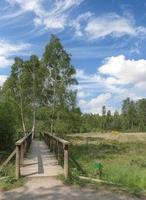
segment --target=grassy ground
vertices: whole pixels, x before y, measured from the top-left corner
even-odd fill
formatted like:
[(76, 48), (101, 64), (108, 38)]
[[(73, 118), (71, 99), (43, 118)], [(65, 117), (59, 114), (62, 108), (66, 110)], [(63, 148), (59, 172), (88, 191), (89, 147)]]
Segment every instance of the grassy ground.
[(26, 179), (22, 177), (23, 178), (21, 178), (17, 181), (15, 178), (15, 166), (12, 162), (11, 164), (9, 164), (3, 168), (0, 172), (0, 189), (5, 190), (6, 190), (22, 186), (24, 183)]
[(96, 178), (95, 162), (97, 159), (100, 160), (103, 166), (101, 179), (114, 183), (120, 186), (125, 188), (131, 192), (137, 194), (146, 193), (146, 134), (142, 133), (128, 133), (126, 134), (122, 133), (118, 133), (112, 132), (114, 133), (100, 134), (82, 134), (72, 135), (68, 137), (68, 140), (72, 142), (72, 147), (71, 145), (70, 152), (73, 159), (77, 161), (77, 166), (73, 165), (73, 162), (70, 162), (70, 165), (74, 174), (79, 173), (89, 177)]

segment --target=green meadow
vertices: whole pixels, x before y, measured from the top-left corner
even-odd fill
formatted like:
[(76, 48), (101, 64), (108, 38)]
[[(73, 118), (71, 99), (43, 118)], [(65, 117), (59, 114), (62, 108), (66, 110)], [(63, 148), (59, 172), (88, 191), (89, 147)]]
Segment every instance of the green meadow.
[(68, 138), (71, 142), (70, 153), (71, 157), (76, 161), (76, 164), (70, 161), (70, 167), (79, 175), (96, 179), (97, 177), (95, 165), (96, 160), (100, 161), (102, 165), (102, 171), (101, 180), (111, 183), (112, 182), (115, 186), (123, 188), (133, 193), (137, 194), (146, 193), (146, 135), (143, 133), (132, 134), (128, 133), (116, 133), (112, 133), (104, 134), (82, 134), (72, 135)]

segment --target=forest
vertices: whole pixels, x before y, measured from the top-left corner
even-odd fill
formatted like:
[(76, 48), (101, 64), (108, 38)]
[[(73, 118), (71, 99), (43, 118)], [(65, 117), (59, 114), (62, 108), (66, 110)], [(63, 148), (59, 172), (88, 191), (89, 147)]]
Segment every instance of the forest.
[(11, 72), (9, 77), (0, 89), (0, 149), (3, 150), (13, 147), (15, 141), (23, 135), (31, 131), (34, 133), (38, 133), (40, 131), (46, 131), (60, 135), (72, 133), (97, 132), (119, 131), (128, 132), (141, 132), (146, 131), (146, 99), (140, 99), (136, 101), (129, 98), (129, 97), (123, 101), (122, 106), (119, 112), (117, 111), (113, 114), (106, 107), (101, 105), (102, 109), (102, 115), (87, 113), (82, 113), (77, 104), (77, 96), (76, 98), (77, 91), (71, 89), (71, 86), (78, 84), (75, 78), (76, 71), (74, 66), (71, 63), (71, 56), (66, 51), (60, 41), (56, 36), (52, 35), (52, 36), (49, 42), (46, 46), (41, 58), (36, 55), (31, 55), (29, 60), (23, 60), (22, 58), (16, 57), (12, 66), (11, 67)]

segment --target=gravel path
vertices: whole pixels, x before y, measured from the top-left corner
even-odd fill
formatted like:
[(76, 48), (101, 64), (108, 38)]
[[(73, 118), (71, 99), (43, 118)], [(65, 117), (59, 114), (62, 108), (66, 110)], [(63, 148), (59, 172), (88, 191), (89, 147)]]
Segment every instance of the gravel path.
[(98, 189), (100, 190), (94, 190), (87, 188), (83, 188), (72, 186), (67, 186), (63, 184), (60, 180), (56, 180), (55, 178), (39, 177), (37, 178), (29, 178), (25, 185), (22, 187), (15, 189), (7, 191), (0, 192), (0, 200), (139, 200), (136, 198), (126, 194), (114, 192), (114, 194), (112, 191), (106, 190), (103, 188)]

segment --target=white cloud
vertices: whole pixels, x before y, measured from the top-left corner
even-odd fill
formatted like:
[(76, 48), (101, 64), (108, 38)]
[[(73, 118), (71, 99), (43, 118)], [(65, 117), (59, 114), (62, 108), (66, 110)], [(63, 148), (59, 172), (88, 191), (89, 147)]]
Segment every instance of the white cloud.
[(4, 75), (0, 75), (0, 86), (4, 85), (3, 84), (6, 80), (8, 76)]
[(85, 91), (79, 90), (78, 89), (77, 97), (79, 98), (83, 98), (87, 97), (87, 93)]
[(102, 74), (104, 75), (108, 75), (107, 81), (109, 80), (110, 82), (108, 83), (113, 84), (121, 84), (119, 85), (126, 84), (134, 84), (145, 81), (146, 71), (146, 60), (142, 59), (138, 60), (131, 59), (133, 60), (127, 59), (126, 59), (124, 55), (119, 55), (119, 56), (107, 58), (105, 61), (105, 64), (100, 67), (98, 71)]
[(72, 27), (74, 27), (75, 31), (75, 35), (78, 37), (82, 37), (83, 35), (84, 23), (86, 23), (93, 15), (94, 14), (90, 12), (86, 12), (86, 13), (79, 15), (75, 20), (74, 19), (70, 25)]
[(8, 58), (4, 56), (0, 56), (0, 68), (3, 68), (11, 65), (13, 61), (12, 59), (8, 59)]
[(120, 16), (114, 13), (110, 14), (108, 14), (103, 16), (94, 18), (90, 20), (85, 28), (85, 32), (93, 39), (97, 39), (98, 38), (108, 36), (106, 35), (122, 36), (127, 34), (128, 35), (132, 35), (132, 36), (136, 35), (136, 33), (135, 28), (131, 19), (127, 19), (126, 17)]
[(146, 28), (141, 26), (136, 27), (134, 18), (130, 14), (121, 16), (115, 13), (108, 13), (104, 15), (98, 16), (95, 15), (95, 14), (88, 12), (81, 15), (75, 19), (73, 25), (75, 29), (75, 32), (76, 36), (80, 36), (81, 37), (83, 36), (91, 40), (107, 37), (106, 36), (120, 37), (126, 35), (133, 36), (145, 36), (146, 34)]
[(111, 99), (112, 95), (109, 93), (103, 93), (105, 94), (101, 94), (97, 96), (96, 97), (89, 100), (87, 100), (81, 99), (79, 102), (79, 106), (82, 108), (83, 112), (92, 113), (100, 113), (101, 115), (102, 106), (106, 105), (109, 99)]
[(43, 10), (44, 14), (41, 16), (39, 16), (39, 17), (41, 21), (41, 25), (45, 26), (46, 29), (64, 29), (68, 24), (69, 26), (70, 16), (70, 10), (75, 7), (80, 5), (84, 0), (58, 0), (56, 1), (51, 1), (52, 5), (51, 9), (50, 9), (47, 11)]
[(33, 21), (35, 26), (44, 26), (46, 30), (47, 29), (64, 29), (66, 25), (67, 25), (70, 18), (70, 11), (75, 7), (80, 5), (84, 0), (55, 0), (57, 1), (52, 0), (48, 1), (45, 8), (42, 3), (46, 3), (45, 1), (41, 0), (30, 0), (32, 1), (24, 0), (6, 0), (12, 5), (19, 5), (22, 10), (26, 12), (33, 12), (35, 15), (35, 17)]
[(0, 39), (0, 55), (5, 55), (5, 54), (9, 55), (13, 54), (17, 52), (21, 52), (25, 50), (28, 50), (30, 48), (30, 44), (21, 43), (17, 44), (12, 43), (6, 40), (4, 40)]
[(30, 44), (18, 43), (20, 44), (15, 44), (5, 40), (2, 40), (1, 38), (0, 43), (0, 68), (3, 68), (8, 66), (12, 64), (13, 60), (12, 61), (12, 56), (15, 56), (16, 54), (19, 55), (23, 55), (24, 52), (25, 54), (25, 50), (26, 51), (30, 48)]
[(98, 74), (94, 73), (96, 74), (90, 74), (92, 75), (87, 74), (82, 70), (81, 69), (77, 69), (76, 72), (76, 77), (79, 81), (80, 83), (84, 84), (88, 83), (89, 85), (89, 83), (93, 84), (99, 82), (97, 83), (101, 82), (101, 78)]
[(30, 0), (32, 1), (24, 0), (7, 0), (7, 2), (8, 2), (12, 5), (18, 4), (21, 8), (22, 10), (27, 11), (31, 11), (35, 12), (37, 16), (41, 16), (43, 15), (42, 6), (41, 7), (42, 0)]
[(48, 18), (44, 18), (42, 21), (43, 25), (44, 24), (46, 29), (51, 29), (49, 28), (54, 29), (63, 29), (65, 27), (66, 23), (66, 18), (64, 17), (59, 18), (61, 17), (46, 17)]
[(128, 97), (132, 98), (133, 100), (137, 100), (141, 98), (146, 98), (145, 90), (146, 92), (146, 60), (142, 59), (138, 60), (130, 59), (126, 59), (124, 55), (118, 55), (120, 56), (110, 57), (105, 59), (104, 64), (97, 68), (97, 72), (91, 74), (85, 73), (85, 70), (78, 69), (76, 77), (80, 85), (76, 87), (78, 93), (79, 105), (83, 112), (92, 112), (94, 113), (98, 111), (100, 113), (102, 105), (106, 105), (109, 109), (110, 107), (114, 112), (114, 109), (118, 109), (124, 99)]
[[(30, 12), (34, 13), (33, 22), (36, 28), (39, 28), (39, 34), (40, 32), (40, 26), (42, 30), (41, 33), (45, 33), (43, 32), (50, 29), (60, 30), (64, 30), (66, 28), (71, 28), (75, 36), (80, 37), (85, 37), (91, 40), (105, 37), (110, 35), (111, 36), (118, 37), (126, 35), (135, 36), (146, 36), (146, 28), (142, 26), (137, 26), (136, 28), (134, 17), (128, 13), (128, 15), (125, 11), (123, 15), (119, 15), (115, 13), (106, 13), (108, 14), (98, 16), (90, 11), (82, 13), (73, 17), (71, 14), (73, 13), (73, 9), (78, 8), (81, 3), (86, 0), (47, 0), (49, 1), (41, 0), (30, 0), (32, 1), (24, 0), (5, 0), (14, 8), (16, 8), (13, 13), (6, 13), (2, 18), (6, 18), (11, 16), (16, 17), (25, 13)], [(20, 11), (16, 12), (19, 6)]]

